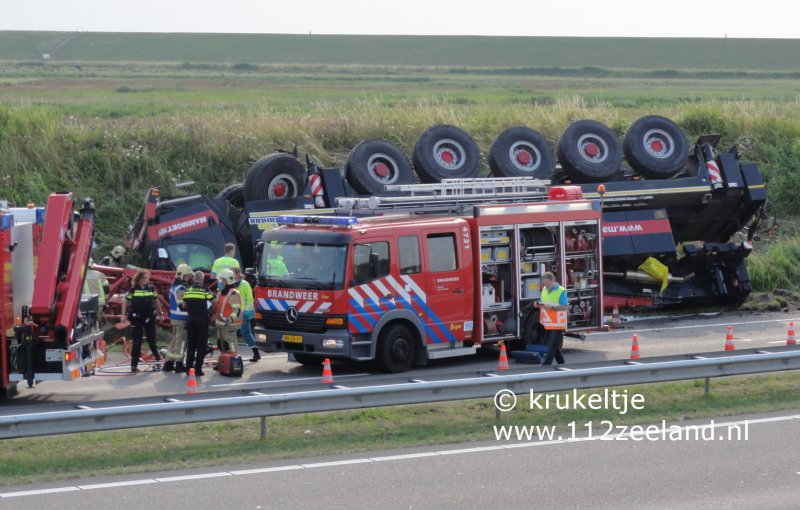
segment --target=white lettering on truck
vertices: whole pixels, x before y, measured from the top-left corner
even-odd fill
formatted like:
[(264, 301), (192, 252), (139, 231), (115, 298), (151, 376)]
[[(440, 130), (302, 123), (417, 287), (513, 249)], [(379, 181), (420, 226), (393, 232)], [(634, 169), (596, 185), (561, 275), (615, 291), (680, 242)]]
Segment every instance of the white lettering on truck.
[(317, 292), (274, 289), (268, 289), (267, 294), (267, 298), (278, 299), (301, 300), (308, 301), (317, 301), (319, 298), (319, 293)]

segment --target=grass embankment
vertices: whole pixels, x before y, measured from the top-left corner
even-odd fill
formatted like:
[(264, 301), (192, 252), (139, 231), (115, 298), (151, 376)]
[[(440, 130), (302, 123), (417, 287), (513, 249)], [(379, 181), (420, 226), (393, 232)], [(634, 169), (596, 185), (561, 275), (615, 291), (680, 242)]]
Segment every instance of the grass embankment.
[(800, 208), (793, 190), (800, 188), (800, 102), (733, 101), (683, 104), (679, 102), (653, 109), (618, 108), (604, 102), (589, 102), (580, 97), (564, 97), (547, 104), (498, 104), (487, 101), (461, 104), (438, 98), (416, 98), (395, 102), (364, 98), (344, 101), (299, 101), (275, 106), (262, 102), (248, 110), (219, 108), (215, 110), (108, 119), (63, 117), (45, 106), (0, 106), (0, 195), (21, 205), (31, 200), (42, 203), (50, 191), (63, 188), (94, 199), (98, 209), (99, 245), (104, 250), (121, 239), (132, 216), (140, 209), (146, 188), (158, 184), (169, 195), (178, 181), (193, 180), (197, 183), (194, 191), (213, 195), (229, 183), (240, 181), (253, 161), (279, 147), (291, 147), (295, 144), (324, 165), (341, 165), (350, 149), (363, 139), (378, 137), (394, 141), (409, 155), (421, 131), (437, 123), (453, 123), (471, 132), (485, 155), (497, 134), (509, 125), (526, 124), (542, 132), (554, 143), (568, 123), (584, 117), (602, 121), (621, 134), (636, 118), (647, 113), (660, 114), (678, 121), (691, 140), (701, 133), (718, 132), (722, 134), (721, 148), (737, 142), (746, 160), (758, 162), (769, 184), (771, 201), (777, 214), (799, 214)]
[(493, 425), (523, 425), (558, 426), (561, 431), (573, 420), (580, 424), (593, 420), (596, 430), (603, 430), (599, 421), (609, 420), (618, 425), (661, 423), (662, 418), (670, 422), (800, 408), (800, 373), (727, 378), (712, 381), (712, 394), (704, 396), (702, 380), (644, 386), (627, 387), (628, 394), (643, 393), (646, 407), (641, 411), (629, 411), (624, 417), (616, 411), (529, 411), (527, 397), (521, 397), (516, 410), (503, 414), (496, 420), (492, 399), (487, 399), (269, 418), (267, 441), (259, 440), (259, 423), (257, 419), (25, 439), (0, 441), (0, 484), (6, 485), (54, 479), (143, 472), (214, 465), (237, 464), (298, 457), (462, 442), (494, 440)]

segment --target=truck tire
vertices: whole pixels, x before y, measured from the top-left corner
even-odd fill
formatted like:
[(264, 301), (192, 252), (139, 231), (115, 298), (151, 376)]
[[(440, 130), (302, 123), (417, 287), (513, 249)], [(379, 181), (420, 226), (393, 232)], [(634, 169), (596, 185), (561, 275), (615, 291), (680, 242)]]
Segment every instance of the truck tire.
[(377, 349), (377, 360), (382, 369), (390, 373), (397, 373), (407, 371), (411, 366), (415, 356), (417, 342), (416, 337), (409, 328), (402, 324), (393, 324), (383, 331), (379, 337)]
[(557, 147), (557, 154), (558, 160), (574, 182), (604, 182), (610, 179), (620, 168), (623, 156), (621, 144), (616, 135), (610, 128), (594, 120), (581, 120), (573, 123), (566, 129), (559, 140)]
[(348, 183), (360, 194), (381, 196), (386, 194), (384, 185), (407, 184), (412, 183), (412, 171), (410, 162), (400, 149), (388, 141), (377, 139), (364, 140), (354, 147), (348, 156), (345, 165), (345, 173)]
[(423, 182), (438, 182), (447, 178), (471, 178), (478, 175), (481, 160), (480, 151), (475, 141), (464, 131), (452, 125), (435, 125), (421, 134), (415, 144), (412, 157), (414, 169)]
[(307, 175), (306, 170), (301, 162), (291, 154), (277, 153), (262, 158), (255, 162), (252, 167), (248, 170), (244, 186), (244, 200), (279, 199), (293, 198), (302, 194), (305, 188)]
[(651, 115), (643, 117), (634, 122), (626, 132), (623, 143), (624, 154), (627, 161), (634, 170), (646, 177), (656, 179), (665, 179), (673, 176), (681, 170), (688, 160), (689, 148), (688, 141), (680, 128), (672, 121), (660, 116)]
[(245, 198), (244, 195), (244, 183), (235, 183), (237, 184), (232, 184), (226, 187), (217, 194), (215, 198), (220, 200), (224, 200), (232, 206), (240, 209), (244, 207)]
[(555, 163), (553, 148), (543, 135), (536, 131), (524, 126), (516, 126), (507, 129), (500, 133), (491, 146), (488, 157), (488, 163), (493, 175), (501, 177), (529, 177), (537, 179), (552, 179)]

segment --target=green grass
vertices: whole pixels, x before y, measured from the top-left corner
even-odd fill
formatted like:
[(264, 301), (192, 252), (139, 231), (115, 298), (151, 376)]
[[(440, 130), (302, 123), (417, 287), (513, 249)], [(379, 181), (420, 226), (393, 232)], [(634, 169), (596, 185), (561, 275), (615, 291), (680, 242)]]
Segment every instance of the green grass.
[(277, 63), (282, 64), (358, 64), (388, 66), (399, 65), (410, 66), (550, 68), (628, 68), (658, 70), (667, 75), (676, 69), (719, 70), (800, 70), (800, 41), (764, 39), (684, 39), (630, 38), (534, 37), (422, 36), (233, 34), (172, 34), (13, 32), (0, 32), (0, 60), (24, 60), (41, 63), (42, 54), (49, 53), (55, 61), (98, 61), (121, 62), (128, 61), (249, 64)]
[(641, 392), (645, 397), (645, 408), (622, 416), (614, 411), (528, 411), (527, 398), (521, 398), (516, 411), (504, 413), (498, 421), (490, 399), (268, 418), (268, 439), (259, 441), (259, 423), (256, 419), (24, 439), (0, 441), (0, 484), (5, 485), (63, 478), (143, 472), (201, 466), (214, 466), (329, 454), (363, 452), (391, 448), (493, 440), (493, 425), (564, 425), (573, 420), (579, 423), (593, 421), (597, 430), (601, 420), (609, 420), (618, 425), (659, 423), (663, 419), (674, 422), (755, 412), (769, 412), (800, 407), (800, 396), (797, 391), (800, 373), (771, 374), (713, 380), (711, 396), (704, 396), (702, 380), (643, 386), (627, 387), (629, 395)]

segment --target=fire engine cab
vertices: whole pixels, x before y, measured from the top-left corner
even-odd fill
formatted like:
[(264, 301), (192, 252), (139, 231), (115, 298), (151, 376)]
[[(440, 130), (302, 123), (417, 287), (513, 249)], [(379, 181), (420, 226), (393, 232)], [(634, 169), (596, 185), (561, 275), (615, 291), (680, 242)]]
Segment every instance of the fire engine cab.
[(281, 216), (277, 227), (264, 233), (259, 251), (259, 281), (256, 290), (256, 345), (269, 352), (290, 352), (301, 364), (319, 364), (324, 357), (378, 361), (383, 370), (399, 372), (432, 359), (473, 354), (479, 346), (503, 340), (511, 344), (536, 341), (539, 328), (537, 307), (543, 273), (552, 271), (569, 296), (568, 331), (574, 333), (602, 326), (602, 303), (601, 202), (581, 199), (580, 187), (546, 187), (546, 182), (520, 178), (487, 179), (476, 188), (476, 181), (445, 180), (441, 184), (397, 186), (413, 196), (339, 200), (340, 212), (348, 215), (326, 216)]

